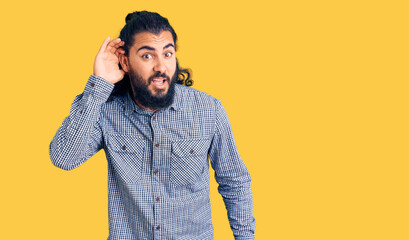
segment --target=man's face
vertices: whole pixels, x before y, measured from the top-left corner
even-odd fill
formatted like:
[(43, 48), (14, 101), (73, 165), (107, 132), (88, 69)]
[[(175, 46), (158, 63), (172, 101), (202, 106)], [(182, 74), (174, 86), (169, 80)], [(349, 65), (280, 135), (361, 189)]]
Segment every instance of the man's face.
[[(129, 57), (123, 56), (121, 58), (121, 64), (125, 72), (129, 74), (134, 92), (134, 94), (142, 93), (139, 91), (135, 92), (135, 88), (143, 88), (144, 91), (156, 100), (165, 99), (167, 96), (171, 87), (171, 83), (174, 84), (176, 68), (175, 48), (172, 34), (168, 31), (161, 31), (158, 35), (148, 32), (137, 33), (134, 37), (134, 44), (129, 50)], [(134, 96), (137, 101), (144, 106), (147, 107), (144, 103), (138, 101), (138, 96)]]

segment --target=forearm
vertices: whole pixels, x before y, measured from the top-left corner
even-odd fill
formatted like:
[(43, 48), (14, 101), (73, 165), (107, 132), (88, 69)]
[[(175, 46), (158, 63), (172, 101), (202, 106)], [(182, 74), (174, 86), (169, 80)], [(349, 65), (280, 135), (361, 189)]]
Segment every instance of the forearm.
[(56, 166), (63, 169), (68, 170), (74, 169), (80, 165), (99, 150), (101, 139), (101, 129), (98, 127), (99, 123), (98, 121), (102, 104), (105, 103), (112, 91), (114, 85), (101, 78), (91, 75), (82, 94), (76, 97), (71, 107), (70, 115), (65, 119), (55, 135), (50, 145), (49, 152), (52, 163)]
[(250, 187), (251, 181), (250, 176), (245, 173), (239, 177), (235, 178), (229, 178), (219, 179), (219, 192), (222, 196), (226, 207), (229, 221), (230, 225), (236, 240), (241, 239), (254, 239), (255, 227), (255, 220), (253, 216), (253, 199), (252, 192)]

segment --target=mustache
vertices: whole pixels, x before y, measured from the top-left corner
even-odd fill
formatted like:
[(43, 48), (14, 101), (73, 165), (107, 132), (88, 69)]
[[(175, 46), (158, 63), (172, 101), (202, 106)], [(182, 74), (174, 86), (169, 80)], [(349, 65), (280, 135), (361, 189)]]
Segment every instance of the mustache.
[(153, 80), (153, 78), (161, 77), (162, 78), (166, 78), (167, 81), (170, 82), (170, 77), (164, 73), (156, 72), (158, 73), (156, 73), (150, 77), (149, 76), (148, 82), (149, 80), (149, 85)]

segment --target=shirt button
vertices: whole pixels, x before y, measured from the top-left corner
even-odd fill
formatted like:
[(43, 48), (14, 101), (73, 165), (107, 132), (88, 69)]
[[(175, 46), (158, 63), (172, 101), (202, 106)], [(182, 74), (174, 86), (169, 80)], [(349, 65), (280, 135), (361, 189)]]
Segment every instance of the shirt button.
[(159, 147), (159, 144), (155, 144), (156, 147)]
[(160, 226), (157, 226), (156, 229), (159, 230), (160, 228)]
[(90, 86), (93, 87), (96, 85), (93, 83), (91, 83)]
[(194, 151), (192, 148), (190, 151), (190, 153), (191, 155)]
[(155, 120), (156, 118), (156, 116), (153, 116), (152, 119)]
[(154, 173), (157, 174), (158, 172), (158, 170), (155, 170)]
[(126, 145), (122, 146), (122, 150), (126, 150), (126, 146), (124, 146)]
[(159, 201), (161, 199), (158, 197), (157, 196), (156, 201)]

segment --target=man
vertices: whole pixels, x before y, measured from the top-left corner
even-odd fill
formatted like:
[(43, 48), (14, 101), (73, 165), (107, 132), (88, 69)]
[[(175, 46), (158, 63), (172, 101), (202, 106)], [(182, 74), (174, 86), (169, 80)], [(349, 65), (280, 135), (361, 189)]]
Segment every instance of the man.
[(219, 191), (224, 200), (235, 239), (254, 239), (255, 221), (252, 211), (252, 193), (250, 187), (251, 178), (237, 151), (227, 115), (219, 100), (204, 93), (181, 84), (186, 82), (177, 77), (185, 71), (180, 69), (175, 56), (177, 36), (167, 19), (156, 13), (143, 11), (128, 14), (125, 25), (118, 38), (111, 41), (108, 37), (103, 43), (95, 59), (94, 66), (94, 74), (90, 76), (83, 93), (77, 96), (72, 105), (70, 114), (62, 123), (50, 145), (50, 157), (54, 165), (65, 170), (70, 170), (79, 166), (101, 149), (105, 150), (108, 164), (109, 216), (109, 239), (179, 239), (193, 240), (213, 239), (213, 231), (210, 207), (209, 186), (209, 160), (215, 171), (215, 177), (219, 185)]

